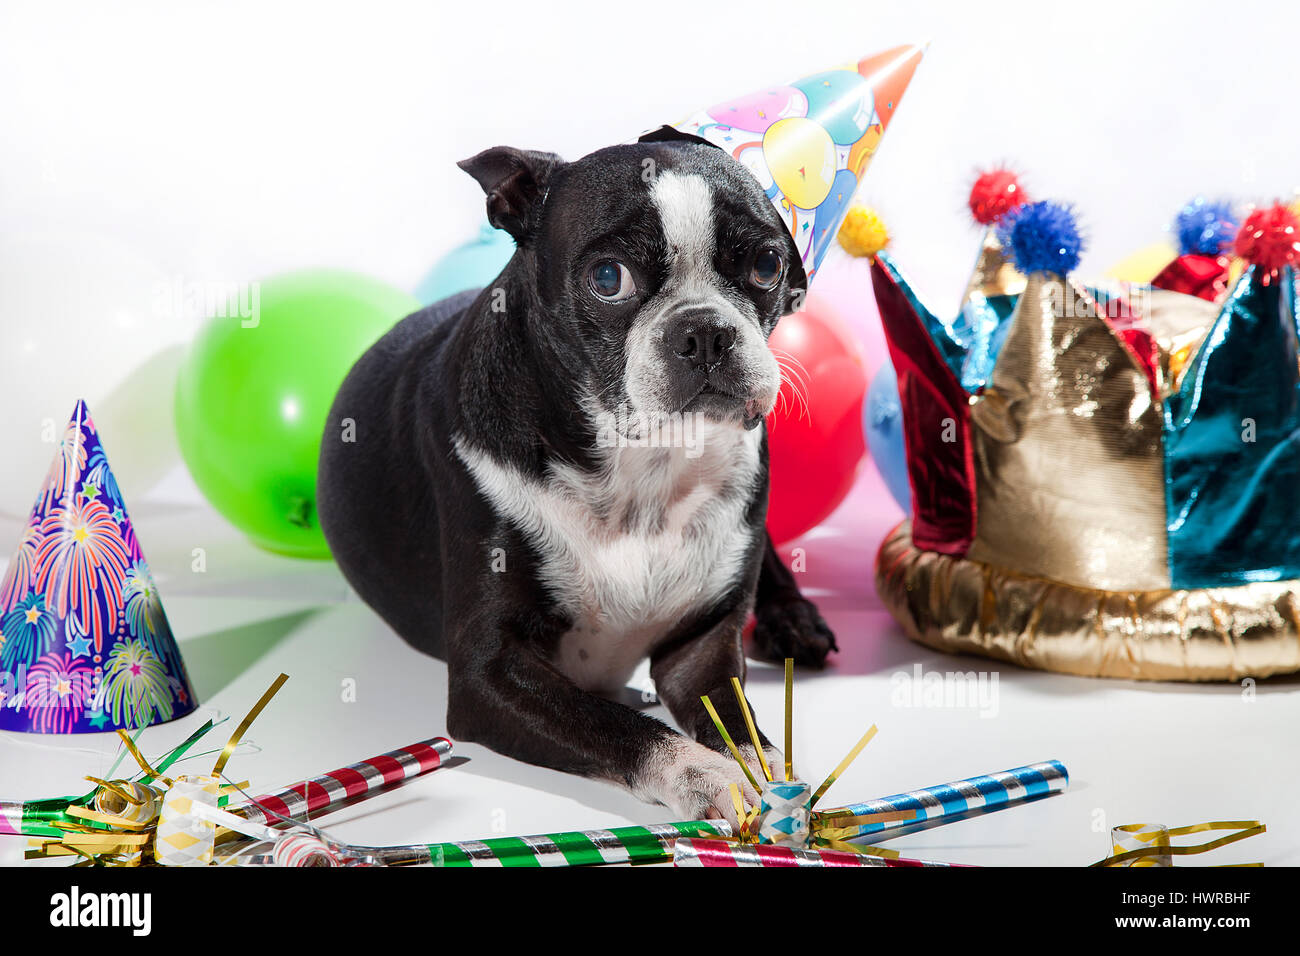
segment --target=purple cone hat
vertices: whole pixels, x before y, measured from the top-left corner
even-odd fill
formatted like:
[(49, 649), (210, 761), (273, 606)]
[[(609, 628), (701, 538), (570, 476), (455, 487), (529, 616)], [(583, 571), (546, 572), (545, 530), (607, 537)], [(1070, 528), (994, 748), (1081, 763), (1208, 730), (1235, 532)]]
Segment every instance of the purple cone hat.
[(98, 732), (137, 728), (178, 718), (192, 712), (198, 703), (102, 443), (84, 401), (79, 401), (58, 444), (56, 453), (0, 586), (0, 730), (56, 734)]

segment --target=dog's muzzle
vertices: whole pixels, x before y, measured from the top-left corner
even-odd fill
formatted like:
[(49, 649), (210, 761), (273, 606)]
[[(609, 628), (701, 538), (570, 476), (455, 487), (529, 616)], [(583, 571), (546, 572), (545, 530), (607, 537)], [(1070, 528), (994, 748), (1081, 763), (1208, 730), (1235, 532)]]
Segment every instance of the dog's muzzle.
[(735, 321), (712, 310), (698, 309), (678, 314), (662, 338), (663, 365), (673, 379), (674, 390), (680, 395), (682, 412), (700, 414), (719, 420), (739, 420), (745, 429), (755, 428), (767, 410), (754, 389), (756, 377), (743, 329)]

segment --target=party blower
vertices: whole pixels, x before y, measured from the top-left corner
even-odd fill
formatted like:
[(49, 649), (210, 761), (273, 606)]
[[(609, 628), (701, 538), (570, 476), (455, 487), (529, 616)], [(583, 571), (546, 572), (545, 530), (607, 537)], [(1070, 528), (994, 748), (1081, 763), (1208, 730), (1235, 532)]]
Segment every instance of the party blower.
[(196, 697), (100, 437), (84, 401), (79, 401), (57, 444), (54, 459), (40, 489), (0, 587), (0, 730), (64, 734), (136, 728), (184, 717), (197, 707)]

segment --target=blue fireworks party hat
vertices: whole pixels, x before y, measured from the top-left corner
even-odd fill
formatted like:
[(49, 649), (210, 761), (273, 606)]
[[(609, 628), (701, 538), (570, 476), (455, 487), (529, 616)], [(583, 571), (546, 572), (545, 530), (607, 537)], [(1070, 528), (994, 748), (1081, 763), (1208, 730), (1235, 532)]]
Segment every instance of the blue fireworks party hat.
[(0, 730), (55, 734), (99, 732), (142, 727), (186, 716), (198, 706), (195, 694), (100, 438), (84, 401), (77, 402), (0, 586)]

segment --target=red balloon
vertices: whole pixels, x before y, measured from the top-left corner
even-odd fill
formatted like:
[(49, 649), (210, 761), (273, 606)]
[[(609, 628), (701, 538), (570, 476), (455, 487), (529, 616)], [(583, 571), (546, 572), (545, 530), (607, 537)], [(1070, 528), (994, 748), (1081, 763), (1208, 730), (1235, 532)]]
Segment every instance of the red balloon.
[(830, 515), (849, 493), (866, 450), (861, 421), (867, 378), (853, 334), (831, 316), (804, 309), (781, 319), (768, 342), (782, 369), (784, 379), (776, 408), (767, 420), (771, 483), (766, 527), (777, 545), (802, 535)]

